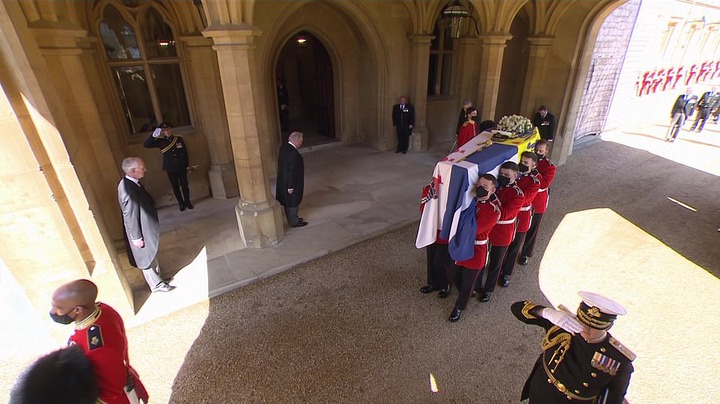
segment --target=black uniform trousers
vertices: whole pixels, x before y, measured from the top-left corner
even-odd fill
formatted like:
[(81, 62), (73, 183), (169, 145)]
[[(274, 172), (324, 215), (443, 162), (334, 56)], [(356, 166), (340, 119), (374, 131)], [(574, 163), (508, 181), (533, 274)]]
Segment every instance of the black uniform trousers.
[(518, 255), (526, 237), (526, 231), (521, 233), (516, 233), (514, 238), (509, 247), (503, 263), (501, 269), (501, 274), (504, 276), (510, 276), (513, 274), (514, 268), (516, 264)]
[(449, 289), (449, 272), (455, 264), (450, 257), (448, 248), (448, 244), (434, 243), (426, 247), (427, 265), (427, 285), (443, 289)]
[(702, 123), (699, 124), (699, 127), (697, 131), (698, 133), (702, 131), (709, 117), (710, 113), (710, 108), (699, 108), (697, 114), (696, 118), (690, 129), (690, 131), (691, 131), (695, 130), (697, 126), (698, 128), (698, 124), (702, 119)]
[(487, 271), (487, 276), (484, 289), (481, 288), (482, 276), (479, 276), (474, 289), (479, 292), (481, 290), (486, 293), (492, 293), (497, 285), (502, 264), (507, 252), (509, 246), (490, 246), (489, 255), (484, 271)]
[(456, 300), (454, 308), (456, 309), (463, 310), (467, 307), (472, 295), (474, 287), (481, 275), (483, 270), (470, 269), (463, 266), (456, 265), (454, 269), (454, 274), (453, 279), (455, 284), (458, 289), (458, 296)]
[(397, 140), (397, 146), (396, 151), (401, 152), (407, 152), (409, 145), (409, 138), (412, 132), (412, 129), (406, 127), (396, 126)]
[(190, 199), (188, 182), (187, 175), (187, 169), (176, 171), (167, 171), (168, 177), (175, 196), (179, 204), (179, 205), (186, 206), (190, 203)]
[(543, 214), (544, 213), (533, 213), (531, 225), (527, 233), (521, 252), (521, 256), (532, 257), (536, 240)]

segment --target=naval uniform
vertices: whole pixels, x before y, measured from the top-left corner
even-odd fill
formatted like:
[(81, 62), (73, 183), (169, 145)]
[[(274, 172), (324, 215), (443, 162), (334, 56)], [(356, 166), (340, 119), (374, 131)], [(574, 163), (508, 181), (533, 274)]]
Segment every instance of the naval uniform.
[(537, 194), (532, 204), (533, 208), (533, 213), (531, 225), (526, 234), (526, 239), (523, 245), (521, 256), (528, 257), (532, 256), (539, 228), (543, 215), (547, 208), (549, 199), (549, 189), (554, 179), (556, 172), (556, 167), (546, 156), (538, 160), (537, 167), (537, 171), (541, 174), (540, 178), (541, 184)]
[(690, 129), (691, 132), (697, 128), (697, 132), (700, 133), (703, 129), (710, 115), (711, 111), (715, 110), (720, 104), (720, 93), (716, 92), (705, 92), (701, 97), (697, 105), (697, 115), (695, 120)]
[(113, 308), (103, 303), (97, 303), (95, 311), (86, 319), (76, 323), (75, 331), (68, 341), (68, 345), (76, 345), (82, 349), (91, 364), (99, 390), (99, 399), (102, 403), (111, 404), (126, 404), (130, 402), (126, 392), (134, 389), (137, 396), (147, 402), (148, 396), (146, 391), (133, 368), (129, 365), (127, 342), (123, 320)]
[(525, 240), (526, 234), (531, 224), (532, 216), (532, 204), (540, 188), (542, 175), (535, 169), (520, 176), (517, 181), (518, 185), (523, 192), (524, 197), (524, 201), (517, 216), (517, 228), (513, 239), (508, 248), (502, 267), (501, 275), (508, 276), (512, 275), (519, 251)]
[(574, 335), (555, 325), (545, 318), (540, 317), (540, 313), (545, 307), (527, 301), (514, 303), (511, 308), (513, 315), (524, 323), (541, 326), (547, 331), (542, 341), (542, 351), (523, 389), (521, 400), (529, 398), (529, 404), (553, 404), (571, 402), (615, 404), (623, 403), (633, 369), (632, 361), (636, 358), (634, 354), (608, 333), (604, 339), (597, 343), (588, 343), (578, 333)]
[(178, 204), (182, 207), (191, 205), (187, 175), (187, 171), (189, 166), (189, 160), (187, 147), (182, 137), (174, 135), (168, 137), (162, 136), (155, 138), (151, 135), (144, 143), (144, 148), (160, 148), (163, 155), (163, 162), (162, 169), (167, 173), (170, 183)]

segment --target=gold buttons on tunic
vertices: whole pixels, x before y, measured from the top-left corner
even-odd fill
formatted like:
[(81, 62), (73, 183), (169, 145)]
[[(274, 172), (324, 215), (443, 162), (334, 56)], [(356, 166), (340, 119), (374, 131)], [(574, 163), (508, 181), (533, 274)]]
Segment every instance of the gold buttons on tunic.
[(580, 391), (579, 390), (575, 390), (573, 391), (577, 394), (580, 394)]
[(582, 383), (584, 387), (588, 387), (590, 385), (586, 382), (584, 382)]
[(606, 348), (602, 347), (601, 347), (600, 351), (602, 352), (606, 352)]
[(597, 374), (594, 372), (592, 372), (591, 375), (593, 377), (597, 377)]

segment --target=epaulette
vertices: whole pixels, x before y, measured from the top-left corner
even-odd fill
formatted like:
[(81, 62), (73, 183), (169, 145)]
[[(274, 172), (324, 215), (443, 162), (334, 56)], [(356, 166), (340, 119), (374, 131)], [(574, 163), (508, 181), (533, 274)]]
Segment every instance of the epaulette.
[(619, 341), (613, 337), (611, 335), (608, 340), (611, 345), (625, 356), (631, 361), (633, 361), (636, 359), (637, 355), (630, 350), (630, 349), (625, 346)]
[(517, 195), (521, 196), (524, 196), (524, 194), (521, 188), (515, 184), (514, 183), (513, 187), (517, 194)]
[(100, 348), (104, 346), (104, 343), (100, 325), (95, 324), (90, 326), (87, 332), (88, 340), (88, 348), (90, 351), (94, 349)]

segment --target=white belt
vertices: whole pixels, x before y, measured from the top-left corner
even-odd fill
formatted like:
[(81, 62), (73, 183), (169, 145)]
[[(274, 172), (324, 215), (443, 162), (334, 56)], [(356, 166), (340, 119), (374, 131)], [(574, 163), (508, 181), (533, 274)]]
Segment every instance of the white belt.
[(544, 188), (543, 190), (542, 188), (537, 191), (539, 192), (545, 192), (549, 189), (548, 188)]
[(475, 240), (474, 244), (477, 245), (484, 245), (488, 243), (488, 239), (484, 239), (486, 240)]
[(502, 220), (497, 222), (496, 224), (499, 225), (514, 224), (516, 219), (512, 219), (510, 220)]
[(520, 211), (526, 212), (524, 211), (530, 211), (532, 209), (532, 205), (528, 205), (530, 206), (521, 207)]

